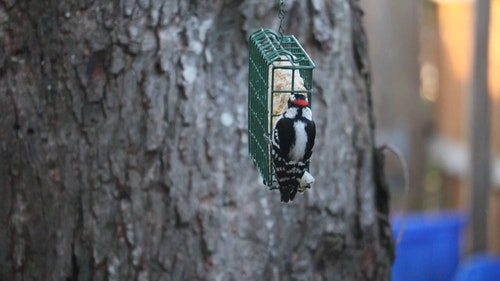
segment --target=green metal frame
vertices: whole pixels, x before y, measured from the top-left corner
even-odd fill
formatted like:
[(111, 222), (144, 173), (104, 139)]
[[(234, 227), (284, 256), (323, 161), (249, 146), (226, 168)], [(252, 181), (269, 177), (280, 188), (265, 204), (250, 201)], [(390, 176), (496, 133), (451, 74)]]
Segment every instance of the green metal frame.
[[(278, 36), (274, 31), (267, 29), (261, 29), (250, 35), (249, 50), (248, 115), (249, 145), (249, 153), (263, 178), (263, 183), (272, 189), (277, 188), (276, 184), (273, 179), (273, 169), (271, 155), (271, 146), (268, 140), (271, 139), (273, 110), (272, 109), (274, 93), (306, 93), (308, 97), (310, 107), (312, 100), (312, 73), (315, 66), (311, 59), (293, 35), (288, 35)], [(295, 71), (299, 71), (299, 75), (303, 79), (306, 90), (293, 89), (277, 91), (274, 86), (275, 74), (276, 69), (287, 69), (292, 71), (292, 78), (291, 85), (294, 85)], [(291, 65), (279, 65), (277, 62), (286, 60), (292, 62)], [(271, 80), (269, 73), (270, 69), (272, 71)]]

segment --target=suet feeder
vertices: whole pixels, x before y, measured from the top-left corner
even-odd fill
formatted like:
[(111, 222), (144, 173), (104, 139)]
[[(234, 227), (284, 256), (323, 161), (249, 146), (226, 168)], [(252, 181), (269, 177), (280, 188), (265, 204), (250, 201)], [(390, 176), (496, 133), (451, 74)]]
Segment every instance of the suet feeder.
[(251, 34), (249, 42), (249, 69), (248, 92), (248, 118), (249, 140), (249, 152), (263, 179), (263, 183), (272, 189), (277, 188), (277, 184), (273, 181), (273, 168), (271, 156), (271, 146), (270, 141), (275, 120), (286, 110), (289, 96), (296, 93), (307, 94), (310, 107), (312, 102), (312, 76), (315, 65), (299, 43), (293, 35), (279, 35), (270, 29), (261, 29)]

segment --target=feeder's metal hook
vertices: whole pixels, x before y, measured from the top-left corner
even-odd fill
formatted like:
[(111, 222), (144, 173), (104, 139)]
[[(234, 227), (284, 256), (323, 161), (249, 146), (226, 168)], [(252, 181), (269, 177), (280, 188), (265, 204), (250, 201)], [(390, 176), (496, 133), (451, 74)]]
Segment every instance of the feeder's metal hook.
[(279, 37), (279, 41), (281, 45), (283, 38), (284, 34), (284, 30), (283, 23), (285, 16), (286, 13), (284, 7), (284, 0), (280, 0), (279, 5), (279, 11), (278, 16), (280, 20), (279, 29), (278, 28)]

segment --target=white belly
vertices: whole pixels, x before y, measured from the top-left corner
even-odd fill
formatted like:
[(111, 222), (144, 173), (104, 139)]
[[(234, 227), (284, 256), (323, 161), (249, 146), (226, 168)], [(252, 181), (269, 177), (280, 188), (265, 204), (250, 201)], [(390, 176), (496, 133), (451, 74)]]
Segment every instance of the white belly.
[(290, 156), (291, 160), (296, 161), (302, 159), (305, 153), (306, 146), (307, 142), (307, 135), (305, 129), (305, 123), (300, 121), (294, 123), (295, 136), (296, 138), (295, 145), (291, 147)]

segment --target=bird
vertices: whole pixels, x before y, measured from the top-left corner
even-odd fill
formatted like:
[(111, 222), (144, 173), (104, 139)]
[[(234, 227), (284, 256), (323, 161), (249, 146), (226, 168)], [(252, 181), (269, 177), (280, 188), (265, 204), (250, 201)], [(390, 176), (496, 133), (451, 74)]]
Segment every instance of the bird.
[(313, 120), (312, 113), (307, 96), (300, 93), (295, 93), (290, 96), (286, 110), (275, 123), (272, 134), (272, 158), (275, 177), (279, 186), (281, 201), (286, 203), (293, 200), (298, 190), (302, 189), (300, 180), (306, 171), (311, 156), (315, 141), (316, 131), (316, 126)]

